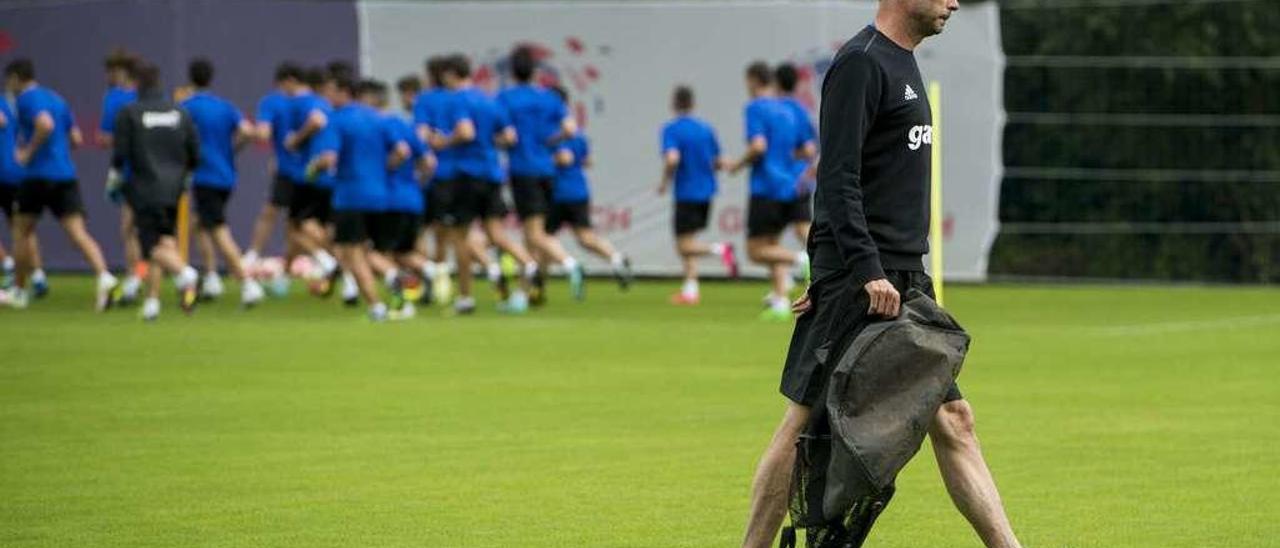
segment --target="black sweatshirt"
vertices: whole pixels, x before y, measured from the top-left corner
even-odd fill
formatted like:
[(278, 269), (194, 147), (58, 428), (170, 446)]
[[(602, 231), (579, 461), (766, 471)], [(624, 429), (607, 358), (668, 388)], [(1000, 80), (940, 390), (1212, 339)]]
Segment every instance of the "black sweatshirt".
[(121, 109), (116, 116), (112, 165), (118, 169), (127, 165), (132, 172), (126, 184), (133, 186), (127, 193), (133, 206), (174, 206), (185, 189), (185, 178), (198, 167), (199, 157), (198, 134), (190, 115), (157, 91), (141, 93), (138, 101)]
[(844, 45), (836, 56), (823, 82), (820, 118), (821, 157), (815, 196), (815, 213), (809, 245), (815, 272), (839, 271), (848, 272), (859, 285), (884, 276), (884, 270), (923, 270), (922, 256), (928, 252), (932, 134), (931, 113), (922, 78), (912, 52), (903, 49), (870, 25)]

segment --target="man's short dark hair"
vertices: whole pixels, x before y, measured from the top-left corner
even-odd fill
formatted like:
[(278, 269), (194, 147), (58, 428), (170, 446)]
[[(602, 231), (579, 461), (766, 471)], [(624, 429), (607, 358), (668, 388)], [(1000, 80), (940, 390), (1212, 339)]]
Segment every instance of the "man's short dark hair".
[(387, 85), (382, 81), (374, 79), (365, 79), (358, 82), (356, 91), (358, 95), (373, 94), (383, 96), (387, 94), (388, 90)]
[(471, 64), (466, 55), (459, 53), (455, 53), (446, 57), (442, 72), (453, 74), (456, 78), (468, 78), (471, 74)]
[(684, 112), (691, 111), (694, 105), (694, 92), (689, 86), (681, 85), (675, 88), (673, 95), (673, 105), (676, 110)]
[(750, 64), (746, 70), (746, 77), (761, 85), (769, 85), (772, 81), (772, 72), (768, 64), (762, 61), (757, 61)]
[(786, 93), (791, 93), (795, 91), (798, 81), (799, 75), (795, 66), (787, 61), (778, 65), (774, 74), (775, 79), (780, 90)]
[(214, 72), (213, 64), (207, 58), (197, 58), (190, 62), (188, 70), (189, 79), (192, 84), (199, 88), (204, 88), (209, 86), (213, 80)]
[(34, 80), (35, 76), (35, 70), (33, 62), (27, 58), (19, 58), (11, 61), (5, 66), (4, 71), (5, 77), (14, 76), (24, 82)]
[(404, 76), (397, 80), (396, 85), (396, 90), (402, 94), (415, 95), (421, 91), (422, 85), (421, 79), (416, 75), (410, 74)]
[(302, 81), (307, 85), (314, 88), (317, 88), (324, 84), (329, 77), (328, 73), (324, 67), (312, 67), (305, 70), (303, 76)]
[(325, 65), (325, 70), (328, 75), (335, 77), (345, 77), (351, 79), (356, 79), (356, 72), (353, 65), (349, 61), (340, 60), (332, 60)]
[(118, 69), (123, 70), (132, 77), (135, 76), (136, 70), (139, 63), (137, 57), (122, 48), (116, 48), (104, 58), (104, 68), (109, 71)]
[(283, 82), (287, 80), (294, 80), (301, 81), (303, 78), (303, 68), (298, 64), (291, 61), (286, 61), (279, 64), (276, 69), (274, 79), (276, 83)]
[(156, 65), (149, 62), (141, 62), (136, 69), (136, 78), (139, 91), (154, 91), (160, 89), (160, 76), (159, 69)]
[(330, 80), (337, 90), (345, 92), (349, 94), (353, 97), (357, 96), (359, 85), (357, 81), (345, 75), (335, 75), (337, 76), (332, 76)]
[(523, 45), (516, 48), (512, 53), (510, 62), (512, 74), (517, 81), (524, 83), (529, 82), (532, 78), (537, 67), (537, 61), (532, 48), (526, 45)]

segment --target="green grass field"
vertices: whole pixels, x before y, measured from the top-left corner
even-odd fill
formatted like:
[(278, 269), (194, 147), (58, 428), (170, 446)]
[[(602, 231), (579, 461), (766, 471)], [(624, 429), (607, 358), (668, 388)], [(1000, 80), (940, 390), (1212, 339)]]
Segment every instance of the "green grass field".
[[(551, 307), (523, 318), (501, 317), (485, 308), (476, 318), (443, 318), (433, 311), (412, 322), (372, 326), (353, 311), (299, 295), (246, 313), (220, 302), (185, 319), (170, 302), (160, 323), (144, 326), (131, 311), (91, 314), (87, 278), (55, 278), (54, 294), (23, 312), (0, 309), (0, 547), (163, 546), (714, 547), (739, 543), (752, 469), (784, 407), (776, 386), (790, 326), (755, 322), (760, 284), (707, 285), (700, 309), (674, 309), (664, 303), (672, 283), (644, 283), (627, 295), (597, 281), (586, 304), (567, 303), (565, 288), (556, 286)], [(978, 412), (979, 433), (1016, 528), (1028, 547), (1120, 547), (1280, 546), (1280, 290), (1257, 288), (1061, 287), (951, 286), (948, 305), (976, 338), (960, 384)], [(881, 547), (959, 547), (980, 545), (948, 499), (926, 448), (899, 479), (899, 493), (866, 545)]]

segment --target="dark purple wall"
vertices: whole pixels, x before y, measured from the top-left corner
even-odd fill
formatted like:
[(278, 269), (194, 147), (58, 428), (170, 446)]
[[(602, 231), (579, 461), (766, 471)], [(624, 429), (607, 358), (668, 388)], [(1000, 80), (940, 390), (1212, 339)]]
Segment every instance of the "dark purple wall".
[[(194, 56), (209, 57), (217, 67), (213, 90), (234, 102), (249, 117), (254, 116), (258, 99), (269, 90), (275, 65), (284, 59), (317, 64), (336, 58), (358, 63), (358, 31), (354, 2), (324, 2), (249, 0), (112, 0), (89, 2), (57, 2), (45, 7), (36, 2), (0, 3), (0, 63), (19, 56), (31, 58), (36, 63), (38, 80), (62, 94), (68, 101), (90, 145), (74, 154), (91, 230), (114, 266), (122, 263), (117, 210), (102, 197), (108, 154), (91, 145), (97, 132), (105, 80), (101, 59), (114, 47), (125, 47), (159, 64), (167, 87), (185, 82), (185, 63)], [(240, 183), (227, 211), (236, 238), (245, 244), (268, 189), (266, 171), (269, 149), (251, 146), (239, 155)], [(41, 224), (42, 247), (48, 267), (56, 269), (84, 269), (86, 264), (48, 217)], [(1, 229), (6, 245), (10, 240), (7, 229)]]

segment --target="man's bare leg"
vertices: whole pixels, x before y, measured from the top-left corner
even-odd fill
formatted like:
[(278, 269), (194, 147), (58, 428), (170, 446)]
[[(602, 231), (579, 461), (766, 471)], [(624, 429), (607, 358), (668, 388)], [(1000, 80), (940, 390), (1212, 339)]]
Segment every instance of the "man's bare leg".
[(770, 548), (788, 509), (790, 485), (796, 452), (796, 443), (809, 421), (810, 409), (790, 401), (783, 418), (758, 465), (752, 486), (751, 509), (743, 544), (743, 548)]
[(96, 241), (88, 232), (85, 226), (83, 216), (79, 213), (62, 216), (59, 221), (68, 236), (80, 251), (95, 273), (99, 275), (106, 273), (107, 269), (100, 247)]
[(988, 548), (1015, 548), (1020, 546), (1007, 517), (993, 477), (985, 462), (974, 428), (975, 423), (972, 409), (966, 400), (945, 403), (938, 411), (929, 432), (940, 472), (955, 506), (969, 522)]
[[(249, 252), (256, 256), (262, 252), (273, 231), (281, 210), (268, 201), (264, 206), (255, 222), (250, 245)], [(289, 228), (286, 222), (286, 239), (290, 239), (289, 233)]]

